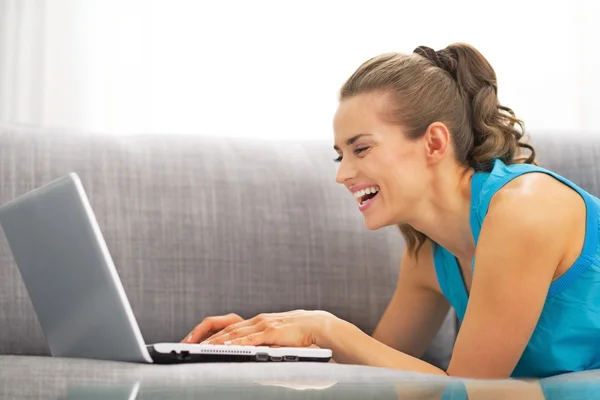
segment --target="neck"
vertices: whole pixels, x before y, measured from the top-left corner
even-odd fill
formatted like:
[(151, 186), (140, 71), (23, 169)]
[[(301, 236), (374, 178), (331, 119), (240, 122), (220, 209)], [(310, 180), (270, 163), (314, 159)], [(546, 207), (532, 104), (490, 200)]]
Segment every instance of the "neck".
[(429, 187), (432, 188), (424, 197), (417, 208), (419, 212), (415, 213), (415, 217), (409, 224), (415, 229), (421, 232), (460, 259), (472, 259), (475, 254), (475, 245), (470, 224), (471, 186), (471, 180), (474, 173), (472, 169), (455, 168), (449, 175), (446, 170), (435, 175)]

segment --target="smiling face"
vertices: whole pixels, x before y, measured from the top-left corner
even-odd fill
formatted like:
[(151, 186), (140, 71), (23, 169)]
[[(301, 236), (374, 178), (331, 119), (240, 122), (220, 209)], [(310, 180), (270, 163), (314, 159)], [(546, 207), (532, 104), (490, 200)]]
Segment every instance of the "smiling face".
[(373, 230), (389, 225), (407, 223), (418, 207), (418, 203), (425, 195), (430, 174), (427, 164), (427, 155), (426, 136), (419, 139), (410, 139), (405, 135), (402, 126), (385, 121), (382, 117), (389, 106), (387, 96), (380, 93), (366, 93), (350, 97), (341, 101), (334, 119), (334, 132), (335, 146), (340, 164), (336, 178), (337, 182), (346, 186), (357, 199), (359, 210), (364, 214), (366, 228)]

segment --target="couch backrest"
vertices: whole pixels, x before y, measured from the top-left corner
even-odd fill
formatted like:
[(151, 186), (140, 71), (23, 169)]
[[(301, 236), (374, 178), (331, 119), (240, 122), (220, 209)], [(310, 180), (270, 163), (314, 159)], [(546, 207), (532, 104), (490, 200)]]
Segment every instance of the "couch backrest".
[[(373, 232), (366, 230), (353, 198), (335, 182), (335, 165), (330, 161), (334, 155), (329, 142), (295, 142), (174, 135), (118, 136), (9, 128), (0, 128), (0, 204), (71, 171), (80, 174), (146, 342), (177, 341), (205, 316), (236, 312), (246, 318), (257, 313), (295, 309), (326, 309), (371, 333), (394, 291), (403, 244), (400, 233), (392, 227)], [(49, 354), (31, 304), (3, 235), (0, 230), (0, 354)], [(595, 165), (600, 161), (600, 136), (538, 134), (533, 140), (543, 165), (555, 170), (596, 195), (600, 195), (600, 175)], [(450, 314), (425, 358), (442, 366), (447, 364), (455, 334), (454, 320)]]
[[(403, 242), (397, 229), (392, 227), (373, 232), (367, 230), (351, 195), (335, 181), (334, 153), (329, 142), (293, 142), (173, 135), (119, 136), (3, 128), (0, 134), (0, 204), (71, 171), (77, 172), (81, 178), (146, 341), (177, 341), (206, 316), (235, 312), (247, 318), (258, 313), (296, 309), (326, 309), (371, 333), (395, 289)], [(47, 346), (4, 236), (0, 234), (0, 354), (48, 354)], [(453, 320), (450, 316), (428, 355), (432, 361), (443, 363), (449, 356), (455, 330)]]
[(541, 166), (549, 169), (565, 177), (594, 195), (600, 197), (600, 132), (588, 132), (584, 133), (578, 132), (547, 132), (532, 135), (530, 142), (536, 149), (537, 158)]

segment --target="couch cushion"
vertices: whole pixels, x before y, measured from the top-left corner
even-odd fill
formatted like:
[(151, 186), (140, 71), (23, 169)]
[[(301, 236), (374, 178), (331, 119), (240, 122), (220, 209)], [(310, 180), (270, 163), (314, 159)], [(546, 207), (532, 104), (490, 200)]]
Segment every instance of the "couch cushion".
[[(390, 299), (396, 283), (403, 242), (397, 229), (392, 227), (373, 232), (367, 231), (353, 197), (335, 182), (334, 153), (329, 142), (294, 142), (173, 135), (140, 135), (127, 137), (86, 133), (0, 128), (0, 204), (71, 171), (80, 174), (146, 342), (178, 341), (205, 316), (235, 312), (247, 318), (261, 312), (282, 311), (299, 308), (328, 310), (371, 333)], [(0, 354), (49, 354), (30, 302), (4, 238), (0, 237)], [(455, 334), (454, 319), (450, 316), (425, 358), (444, 368), (447, 364)]]

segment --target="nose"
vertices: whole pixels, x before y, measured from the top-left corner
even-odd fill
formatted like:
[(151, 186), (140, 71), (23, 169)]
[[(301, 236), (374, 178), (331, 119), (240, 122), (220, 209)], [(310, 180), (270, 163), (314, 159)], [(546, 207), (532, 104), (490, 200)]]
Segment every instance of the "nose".
[(347, 160), (343, 158), (339, 165), (339, 167), (336, 176), (336, 183), (343, 184), (350, 179), (354, 178), (356, 175), (356, 171), (349, 161), (345, 161)]

